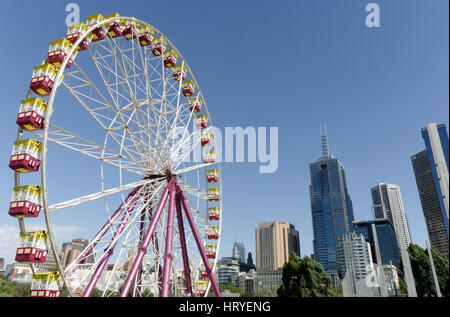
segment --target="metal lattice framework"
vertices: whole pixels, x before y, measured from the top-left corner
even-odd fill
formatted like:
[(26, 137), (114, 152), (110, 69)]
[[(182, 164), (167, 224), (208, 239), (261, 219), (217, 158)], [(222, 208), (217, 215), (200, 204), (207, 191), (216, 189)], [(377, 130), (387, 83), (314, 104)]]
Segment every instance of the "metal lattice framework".
[[(61, 258), (55, 256), (56, 266), (70, 295), (90, 296), (95, 288), (101, 290), (103, 296), (111, 296), (115, 294), (139, 296), (206, 296), (211, 286), (220, 297), (214, 274), (220, 242), (222, 195), (219, 163), (214, 160), (205, 160), (205, 153), (212, 153), (215, 146), (214, 138), (203, 143), (204, 136), (212, 136), (213, 128), (204, 97), (194, 76), (184, 58), (164, 34), (145, 22), (131, 17), (121, 17), (116, 14), (99, 20), (83, 29), (71, 44), (57, 70), (51, 90), (46, 94), (48, 98), (42, 129), (25, 129), (20, 125), (16, 141), (23, 140), (27, 134), (41, 142), (40, 160), (42, 199), (42, 206), (51, 250), (58, 255), (52, 221), (54, 215), (68, 213), (73, 206), (104, 200), (104, 212), (97, 211), (87, 222), (98, 221), (99, 231), (89, 241), (72, 262), (64, 267)], [(47, 158), (49, 145), (61, 147), (70, 153), (78, 153), (90, 158), (93, 165), (98, 166), (101, 188), (96, 192), (60, 202), (49, 202), (47, 179)], [(87, 113), (90, 119), (83, 122), (83, 129), (74, 129), (68, 124), (58, 128), (58, 115), (63, 116), (62, 105), (70, 97), (76, 106), (70, 111)], [(162, 50), (159, 55), (154, 45), (142, 45), (141, 38), (144, 29), (162, 41)], [(198, 126), (197, 108), (191, 106), (193, 99), (202, 101), (201, 110), (206, 116), (208, 124)], [(183, 92), (184, 76), (194, 84), (196, 93), (190, 95)], [(173, 52), (181, 72), (177, 78), (175, 65), (167, 65), (167, 52)], [(128, 36), (110, 36), (114, 26), (129, 30)], [(22, 170), (15, 170), (15, 188), (26, 178)], [(21, 232), (26, 232), (25, 223), (27, 216), (17, 216)], [(29, 261), (34, 275), (39, 274), (38, 265)], [(216, 217), (209, 217), (208, 211), (212, 208), (219, 211)], [(102, 39), (94, 36), (101, 29), (106, 31)], [(36, 91), (31, 88), (25, 99), (31, 98)], [(111, 182), (111, 169), (119, 176)], [(54, 106), (59, 111), (51, 121)], [(213, 179), (206, 178), (211, 171), (215, 172)], [(89, 46), (81, 49), (86, 42)]]

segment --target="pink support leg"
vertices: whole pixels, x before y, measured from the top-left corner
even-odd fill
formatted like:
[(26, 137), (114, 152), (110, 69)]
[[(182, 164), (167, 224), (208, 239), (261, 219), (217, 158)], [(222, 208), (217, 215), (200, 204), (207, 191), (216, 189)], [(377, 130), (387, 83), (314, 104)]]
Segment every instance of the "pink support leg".
[(136, 276), (139, 267), (146, 252), (154, 231), (159, 220), (162, 211), (164, 207), (167, 200), (168, 194), (174, 185), (174, 178), (172, 178), (166, 186), (163, 193), (160, 201), (156, 211), (149, 228), (144, 238), (144, 240), (140, 246), (136, 257), (134, 261), (131, 269), (126, 280), (123, 288), (120, 295), (122, 297), (126, 297)]
[(191, 228), (193, 232), (196, 243), (199, 250), (205, 267), (209, 278), (215, 293), (217, 297), (221, 297), (220, 291), (216, 282), (210, 266), (201, 240), (197, 229), (189, 208), (187, 200), (185, 196), (180, 187), (176, 183), (176, 187), (179, 192), (180, 198)]
[(183, 261), (185, 280), (187, 292), (187, 296), (193, 296), (192, 289), (191, 279), (190, 274), (190, 270), (187, 250), (185, 236), (182, 214), (180, 196), (177, 190), (176, 203), (176, 207), (178, 224), (180, 240)]
[(170, 275), (171, 261), (172, 263), (173, 235), (174, 211), (175, 199), (176, 193), (175, 186), (172, 186), (169, 194), (170, 196), (168, 214), (166, 235), (166, 239), (164, 259), (164, 265), (162, 283), (160, 294), (161, 297), (168, 297), (169, 291)]
[[(126, 199), (119, 207), (114, 213), (108, 221), (96, 235), (93, 240), (96, 241), (100, 240), (109, 229), (114, 221), (119, 217), (123, 210), (125, 206), (127, 206), (131, 199), (138, 193), (142, 186), (139, 186), (129, 193), (128, 197)], [(76, 270), (77, 266), (83, 262), (90, 254), (97, 243), (93, 243), (89, 248), (85, 250), (79, 258), (80, 260), (73, 264), (65, 275), (69, 276)]]
[[(142, 284), (142, 264), (141, 262), (137, 275), (137, 280), (136, 291), (137, 297), (141, 297), (142, 291), (141, 282)], [(140, 235), (139, 242), (141, 243), (143, 241), (144, 233), (145, 220), (146, 210), (148, 208), (143, 208), (141, 213), (140, 226)], [(147, 205), (147, 201), (144, 200), (144, 205)]]
[(104, 269), (107, 264), (109, 259), (112, 255), (117, 242), (116, 238), (121, 234), (125, 227), (125, 221), (127, 221), (138, 200), (137, 196), (132, 203), (127, 209), (127, 211), (121, 220), (121, 222), (116, 231), (111, 241), (111, 245), (112, 244), (107, 253), (101, 260), (88, 285), (83, 294), (83, 297), (90, 297), (90, 296), (98, 281)]

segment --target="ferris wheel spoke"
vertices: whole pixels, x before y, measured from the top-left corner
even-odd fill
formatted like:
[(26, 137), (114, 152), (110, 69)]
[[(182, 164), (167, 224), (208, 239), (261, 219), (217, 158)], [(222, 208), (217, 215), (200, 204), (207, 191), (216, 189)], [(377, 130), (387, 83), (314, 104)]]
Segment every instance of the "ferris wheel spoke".
[(115, 224), (117, 218), (119, 218), (123, 211), (129, 208), (131, 204), (134, 204), (137, 200), (141, 191), (142, 186), (137, 186), (133, 191), (129, 193), (128, 197), (119, 207), (111, 217), (109, 217), (108, 221), (96, 235), (89, 244), (78, 256), (65, 270), (65, 274), (70, 277), (74, 271), (78, 266), (90, 256), (97, 253), (94, 249), (101, 240), (108, 232), (110, 230), (111, 226)]
[(207, 167), (216, 164), (214, 163), (204, 163), (200, 164), (184, 168), (179, 170), (175, 170), (177, 175), (178, 175), (189, 172), (199, 169)]
[[(101, 127), (106, 133), (110, 135), (113, 140), (114, 140), (120, 147), (121, 143), (111, 132), (118, 129), (125, 129), (126, 125), (111, 127), (115, 123), (115, 119), (111, 119), (109, 116), (103, 115), (93, 111), (92, 110), (89, 105), (86, 101), (82, 100), (82, 94), (72, 89), (67, 82), (63, 82), (63, 84), (70, 92), (81, 105), (82, 105)], [(133, 154), (132, 156), (126, 148), (125, 151), (130, 159), (138, 163), (141, 167), (143, 167), (142, 163), (137, 161)], [(105, 120), (106, 119), (108, 122), (101, 122), (103, 121), (101, 119)], [(107, 109), (111, 109), (110, 105)], [(137, 150), (136, 153), (140, 153)], [(109, 122), (109, 126), (108, 127), (108, 123)]]
[(70, 200), (63, 202), (51, 205), (48, 208), (48, 212), (52, 212), (74, 206), (91, 201), (121, 192), (135, 187), (140, 186), (147, 184), (164, 180), (166, 178), (162, 177), (161, 178), (145, 179), (118, 187), (87, 195)]
[[(88, 156), (107, 163), (117, 167), (120, 165), (125, 169), (135, 174), (142, 175), (142, 169), (138, 167), (139, 163), (121, 154), (93, 142), (68, 131), (50, 124), (48, 134), (48, 141), (59, 145), (66, 148)], [(42, 137), (42, 132), (32, 131), (30, 132), (38, 137)], [(119, 164), (118, 160), (126, 160), (120, 164)]]
[[(129, 199), (121, 205), (113, 216), (105, 225), (102, 229), (86, 247), (65, 271), (65, 274), (70, 277), (75, 270), (82, 265), (79, 264), (84, 260), (93, 255), (97, 262), (89, 265), (91, 271), (98, 266), (107, 255), (124, 233), (127, 232), (123, 245), (128, 243), (131, 230), (128, 230), (137, 222), (137, 216), (139, 216), (142, 211), (148, 208), (148, 204), (142, 204), (137, 207), (137, 211), (133, 217), (128, 217), (128, 220), (124, 219), (120, 222), (115, 221), (125, 209), (131, 208), (129, 204), (135, 203), (147, 186), (152, 184), (145, 185), (141, 185), (129, 194)], [(151, 196), (148, 198), (152, 199), (158, 195), (165, 184), (161, 184), (153, 190)], [(109, 231), (111, 231), (110, 235), (113, 236), (113, 240), (106, 240), (107, 247), (105, 248), (101, 242), (105, 235)], [(116, 230), (111, 230), (111, 226), (114, 224), (123, 227), (119, 233), (119, 235)], [(80, 283), (93, 274), (88, 274), (80, 281), (77, 282)], [(121, 249), (118, 259), (120, 259), (123, 249)], [(94, 249), (96, 246), (100, 246), (100, 248)], [(99, 257), (95, 255), (103, 254)], [(73, 285), (75, 290), (77, 285)]]
[(208, 193), (199, 188), (197, 188), (187, 183), (180, 181), (179, 180), (179, 184), (183, 191), (188, 194), (194, 196), (203, 200), (207, 200), (208, 198)]
[[(110, 108), (115, 114), (123, 125), (124, 130), (126, 131), (133, 143), (136, 149), (136, 153), (141, 157), (141, 161), (144, 165), (144, 160), (140, 153), (144, 153), (148, 151), (146, 144), (142, 140), (142, 136), (140, 139), (129, 127), (131, 116), (127, 122), (123, 116), (123, 111), (118, 103), (118, 100), (115, 100), (113, 93), (115, 92), (117, 98), (119, 93), (118, 87), (117, 90), (112, 89), (113, 84), (109, 84), (105, 78), (105, 74), (101, 70), (100, 66), (102, 66), (115, 76), (117, 85), (117, 78), (120, 78), (129, 88), (124, 90), (130, 95), (130, 99), (124, 97), (126, 101), (130, 104), (135, 106), (137, 105), (137, 101), (133, 94), (132, 94), (128, 79), (127, 74), (120, 63), (120, 61), (114, 51), (112, 44), (110, 44), (115, 63), (118, 64), (123, 76), (120, 76), (117, 71), (115, 71), (108, 67), (104, 64), (98, 62), (99, 59), (93, 56), (94, 55), (90, 52), (91, 57), (104, 84), (109, 94), (111, 99), (114, 100), (114, 105)], [(124, 96), (121, 93), (120, 96)], [(113, 40), (114, 44), (116, 42)]]
[[(133, 114), (136, 114), (134, 118), (138, 117), (137, 113), (139, 113), (139, 116), (144, 116), (143, 115), (139, 107), (137, 107), (132, 113), (129, 118), (129, 120), (134, 122), (134, 125), (138, 127), (139, 133), (143, 142), (145, 142), (148, 149), (147, 154), (149, 154), (149, 161), (151, 161), (158, 164), (161, 170), (163, 165), (163, 160), (161, 156), (158, 154), (161, 152), (156, 149), (158, 148), (154, 148), (154, 142), (150, 142), (154, 140), (151, 132), (148, 125), (147, 126), (143, 126), (141, 125), (141, 121), (136, 120), (132, 120), (133, 116)], [(145, 134), (147, 137), (146, 139), (144, 136)], [(145, 132), (141, 130), (146, 130)]]

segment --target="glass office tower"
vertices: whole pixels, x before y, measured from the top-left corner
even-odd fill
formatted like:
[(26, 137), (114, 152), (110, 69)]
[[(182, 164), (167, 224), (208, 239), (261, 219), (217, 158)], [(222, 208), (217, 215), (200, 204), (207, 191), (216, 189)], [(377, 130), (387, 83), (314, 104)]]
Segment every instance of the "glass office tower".
[(448, 237), (449, 234), (449, 226), (448, 222), (449, 214), (449, 156), (449, 141), (446, 126), (442, 124), (431, 123), (421, 130), (423, 138), (425, 142), (426, 149), (438, 197)]
[(444, 254), (449, 255), (449, 238), (444, 219), (444, 212), (442, 211), (431, 168), (426, 149), (412, 156), (411, 159), (423, 212), (426, 222), (429, 239), (432, 247)]
[(311, 178), (310, 193), (314, 238), (314, 256), (315, 260), (322, 264), (325, 271), (329, 274), (336, 286), (338, 278), (342, 278), (342, 272), (339, 272), (338, 255), (337, 243), (341, 235), (348, 233), (352, 230), (352, 223), (354, 219), (352, 203), (348, 192), (345, 171), (344, 167), (340, 161), (329, 154), (327, 138), (326, 134), (322, 134), (322, 146), (323, 156), (319, 158), (316, 162), (310, 164), (310, 174)]
[[(354, 221), (353, 223), (355, 232), (358, 233), (363, 234), (366, 240), (370, 244), (372, 253), (373, 261), (379, 265), (388, 265), (391, 263), (396, 266), (397, 269), (400, 269), (400, 258), (401, 258), (396, 235), (393, 225), (388, 219), (375, 219), (368, 221)], [(378, 243), (378, 249), (375, 245), (376, 240)], [(373, 231), (373, 227), (376, 230), (376, 236)], [(378, 258), (380, 258), (382, 263), (378, 263)], [(379, 249), (380, 255), (376, 254)], [(371, 225), (374, 224), (374, 227)]]

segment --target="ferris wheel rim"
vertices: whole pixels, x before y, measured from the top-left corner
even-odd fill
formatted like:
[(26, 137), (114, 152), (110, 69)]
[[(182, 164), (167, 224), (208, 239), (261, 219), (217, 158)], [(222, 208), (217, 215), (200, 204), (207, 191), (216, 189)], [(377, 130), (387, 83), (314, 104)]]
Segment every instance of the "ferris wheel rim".
[[(42, 198), (45, 221), (49, 236), (50, 246), (55, 256), (58, 271), (65, 272), (57, 255), (56, 245), (49, 212), (46, 171), (47, 155), (48, 131), (55, 97), (59, 88), (62, 83), (62, 76), (69, 60), (73, 55), (79, 44), (90, 35), (93, 30), (107, 23), (120, 20), (126, 20), (140, 23), (145, 26), (149, 26), (161, 35), (179, 55), (187, 69), (187, 70), (195, 84), (204, 103), (204, 108), (213, 128), (212, 121), (206, 103), (205, 99), (198, 84), (196, 79), (189, 66), (180, 52), (166, 36), (156, 28), (152, 26), (144, 21), (130, 17), (115, 17), (103, 21), (91, 26), (73, 45), (69, 52), (62, 62), (55, 79), (53, 88), (49, 96), (48, 106), (45, 113), (46, 123), (42, 136), (42, 148), (41, 185), (43, 193)], [(220, 214), (219, 223), (220, 233), (222, 230), (222, 196), (223, 198), (221, 177), (218, 178), (220, 193), (219, 205)], [(69, 287), (64, 274), (61, 274), (63, 281), (66, 286), (70, 296), (74, 295)], [(15, 172), (15, 184), (17, 187), (20, 183), (20, 173)], [(23, 219), (19, 219), (19, 226), (21, 231), (25, 231)], [(22, 139), (23, 129), (19, 127), (17, 140)], [(221, 176), (220, 160), (215, 163), (216, 164), (219, 176)], [(217, 254), (219, 253), (221, 233), (217, 240)], [(213, 264), (213, 269), (215, 271), (218, 259), (216, 255)], [(208, 283), (207, 293), (211, 285), (211, 280)], [(27, 94), (31, 96), (31, 88)], [(210, 203), (207, 200), (207, 209)], [(206, 175), (206, 166), (204, 169)], [(215, 139), (214, 143), (217, 148)], [(33, 265), (31, 265), (33, 272)]]

